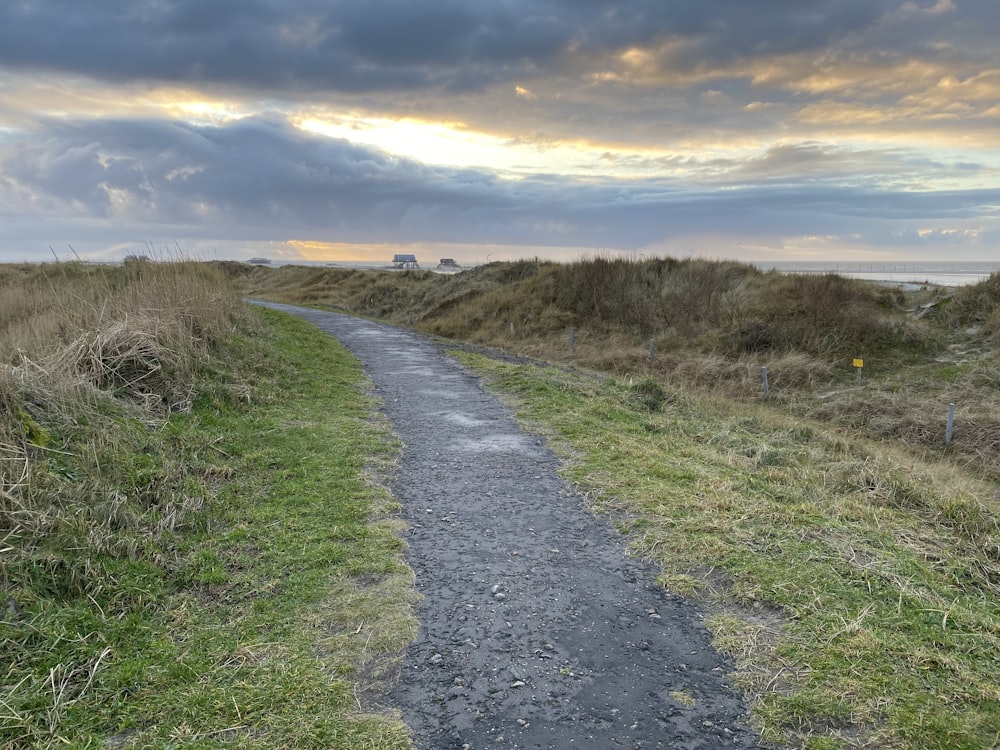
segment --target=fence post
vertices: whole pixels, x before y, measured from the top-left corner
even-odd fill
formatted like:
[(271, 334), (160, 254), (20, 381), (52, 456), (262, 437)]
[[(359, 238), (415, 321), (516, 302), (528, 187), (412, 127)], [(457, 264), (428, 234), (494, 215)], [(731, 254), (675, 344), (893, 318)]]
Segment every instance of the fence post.
[(575, 329), (570, 329), (569, 333), (569, 337), (570, 347), (571, 353), (575, 351)]
[(515, 334), (515, 326), (514, 322), (510, 322), (509, 326), (510, 334), (513, 337)]
[(649, 358), (651, 365), (654, 360), (654, 339), (650, 337), (649, 344)]
[(946, 428), (946, 445), (951, 445), (953, 434), (954, 418), (956, 407), (956, 403), (950, 403), (948, 412)]
[(762, 368), (762, 374), (763, 390), (765, 398), (769, 398), (769, 384), (767, 368), (766, 366)]

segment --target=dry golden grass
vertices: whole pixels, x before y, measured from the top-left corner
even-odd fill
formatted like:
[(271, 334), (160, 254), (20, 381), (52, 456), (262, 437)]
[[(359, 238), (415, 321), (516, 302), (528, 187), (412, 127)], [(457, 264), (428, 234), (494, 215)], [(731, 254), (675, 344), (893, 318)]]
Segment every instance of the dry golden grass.
[[(140, 421), (157, 422), (165, 413), (190, 409), (198, 373), (208, 361), (213, 348), (232, 335), (237, 322), (245, 315), (241, 301), (227, 278), (214, 268), (188, 262), (166, 263), (141, 262), (117, 268), (76, 264), (0, 267), (0, 539), (19, 540), (19, 553), (31, 556), (33, 547), (57, 527), (84, 523), (81, 513), (102, 515), (104, 529), (139, 521), (121, 516), (124, 510), (115, 493), (105, 494), (98, 457), (129, 451), (117, 441), (133, 441), (104, 416), (124, 406)], [(68, 449), (66, 443), (87, 432), (89, 445), (75, 445), (73, 451), (93, 457), (95, 476), (65, 485), (51, 471)], [(152, 523), (177, 524), (179, 515), (193, 511), (182, 498), (174, 508), (165, 506)], [(73, 511), (77, 517), (72, 521), (61, 512), (78, 498), (61, 496), (65, 492), (88, 494), (89, 490), (99, 493), (91, 502)], [(108, 544), (115, 544), (116, 534), (108, 534)], [(108, 430), (94, 428), (108, 420)]]
[[(333, 307), (516, 354), (634, 378), (655, 377), (675, 386), (710, 391), (745, 402), (763, 400), (762, 368), (767, 367), (771, 408), (904, 445), (914, 452), (945, 456), (983, 476), (1000, 482), (1000, 406), (996, 386), (1000, 379), (1000, 365), (992, 343), (1000, 324), (1000, 276), (958, 291), (934, 288), (906, 291), (831, 275), (783, 275), (729, 262), (660, 260), (632, 261), (599, 257), (570, 264), (529, 261), (494, 264), (447, 276), (417, 270), (400, 273), (329, 268), (230, 268), (247, 295), (295, 303)], [(945, 418), (949, 402), (958, 404), (953, 444), (945, 446)], [(865, 359), (865, 379), (857, 382), (852, 359)], [(654, 341), (654, 360), (649, 359), (649, 339)]]

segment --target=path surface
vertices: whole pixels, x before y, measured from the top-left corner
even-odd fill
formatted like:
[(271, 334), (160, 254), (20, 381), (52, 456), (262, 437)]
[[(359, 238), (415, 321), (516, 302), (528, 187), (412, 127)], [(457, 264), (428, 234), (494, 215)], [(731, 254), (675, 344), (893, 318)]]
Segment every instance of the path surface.
[(743, 703), (725, 679), (732, 666), (713, 650), (697, 609), (650, 584), (657, 571), (626, 555), (624, 540), (605, 521), (592, 515), (558, 476), (559, 459), (536, 437), (524, 433), (504, 406), (466, 369), (442, 353), (439, 346), (412, 332), (333, 313), (272, 304), (307, 319), (342, 342), (362, 361), (384, 402), (384, 410), (405, 447), (393, 490), (404, 506), (409, 559), (421, 595), (419, 636), (407, 651), (400, 681), (391, 698), (402, 711), (420, 750), (671, 748), (754, 748), (757, 741), (745, 722)]

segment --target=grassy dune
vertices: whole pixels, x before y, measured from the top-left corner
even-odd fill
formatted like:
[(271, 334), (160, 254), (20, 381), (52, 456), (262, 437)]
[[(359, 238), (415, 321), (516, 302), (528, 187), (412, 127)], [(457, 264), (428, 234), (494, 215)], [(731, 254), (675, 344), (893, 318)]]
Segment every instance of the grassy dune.
[[(307, 324), (248, 311), (219, 270), (194, 263), (138, 263), (115, 269), (68, 264), (0, 269), (0, 747), (165, 747), (408, 748), (408, 733), (398, 719), (376, 711), (379, 693), (397, 668), (398, 653), (414, 633), (411, 576), (403, 563), (389, 496), (372, 481), (378, 464), (392, 459), (393, 442), (384, 427), (373, 421), (360, 367), (344, 351)], [(384, 614), (377, 622), (365, 614), (376, 608)]]
[[(959, 291), (929, 287), (906, 292), (833, 276), (787, 277), (727, 262), (594, 260), (568, 265), (533, 262), (495, 264), (454, 276), (299, 268), (241, 270), (240, 286), (248, 293), (293, 302), (338, 308), (572, 367), (543, 367), (461, 355), (510, 400), (528, 426), (549, 436), (568, 458), (567, 477), (592, 497), (596, 511), (611, 514), (639, 554), (660, 563), (662, 586), (703, 601), (718, 647), (733, 654), (739, 666), (735, 678), (753, 700), (753, 717), (766, 739), (780, 746), (812, 748), (980, 749), (1000, 746), (1000, 476), (1000, 366), (995, 347), (1000, 331), (1000, 276)], [(958, 405), (953, 443), (944, 444), (947, 406)], [(770, 398), (762, 395), (761, 367), (770, 373)], [(862, 382), (851, 365), (855, 356), (866, 360)]]
[[(733, 654), (763, 736), (782, 746), (815, 748), (990, 748), (1000, 744), (1000, 518), (996, 493), (1000, 470), (997, 338), (1000, 334), (1000, 277), (957, 292), (930, 287), (905, 293), (831, 276), (785, 277), (730, 263), (596, 260), (572, 264), (494, 264), (455, 276), (183, 263), (131, 263), (116, 269), (72, 264), (0, 267), (0, 745), (15, 747), (239, 747), (408, 748), (407, 729), (378, 703), (415, 628), (409, 572), (403, 564), (390, 499), (376, 481), (395, 450), (391, 435), (373, 417), (361, 370), (344, 351), (306, 324), (243, 306), (240, 293), (346, 310), (560, 364), (558, 369), (462, 355), (567, 455), (567, 476), (627, 533), (636, 552), (660, 563), (662, 586), (703, 601), (719, 647)], [(950, 401), (958, 405), (953, 443), (944, 445), (944, 414)], [(771, 397), (761, 395), (760, 368), (770, 373)], [(853, 357), (865, 357), (865, 381), (856, 380)]]
[[(626, 377), (650, 377), (683, 388), (716, 393), (744, 404), (762, 399), (762, 368), (767, 367), (772, 409), (861, 433), (872, 439), (896, 442), (919, 454), (942, 455), (982, 477), (1000, 482), (1000, 362), (995, 345), (1000, 337), (1000, 275), (958, 291), (929, 286), (908, 292), (833, 275), (785, 275), (735, 263), (691, 259), (634, 261), (598, 258), (570, 264), (529, 261), (493, 264), (450, 276), (417, 270), (400, 273), (307, 267), (257, 268), (229, 267), (245, 294), (301, 304), (326, 306), (385, 320), (457, 340), (497, 347), (509, 352)], [(957, 403), (953, 444), (945, 445), (945, 425), (949, 403)], [(864, 383), (859, 387), (853, 359), (864, 360)], [(654, 344), (654, 361), (649, 360), (650, 339)]]

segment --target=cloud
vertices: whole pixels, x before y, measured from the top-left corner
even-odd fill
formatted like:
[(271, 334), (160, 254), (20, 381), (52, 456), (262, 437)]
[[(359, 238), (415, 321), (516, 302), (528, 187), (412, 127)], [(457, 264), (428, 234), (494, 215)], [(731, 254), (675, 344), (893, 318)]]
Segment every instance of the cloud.
[[(710, 123), (724, 139), (746, 134), (769, 138), (776, 127), (814, 128), (829, 111), (845, 127), (889, 128), (901, 114), (918, 129), (934, 117), (980, 117), (984, 133), (995, 119), (997, 55), (992, 41), (1000, 29), (992, 4), (986, 0), (965, 0), (957, 12), (946, 2), (919, 0), (817, 0), (810, 2), (723, 0), (714, 3), (652, 0), (512, 0), (502, 3), (479, 0), (205, 0), (15, 0), (0, 4), (0, 68), (12, 76), (74, 77), (83, 87), (87, 78), (119, 87), (118, 100), (143, 99), (143, 88), (183, 90), (206, 99), (244, 97), (263, 107), (302, 108), (310, 105), (362, 109), (379, 115), (422, 116), (462, 122), (501, 136), (658, 145), (681, 143)], [(773, 108), (750, 119), (744, 106), (752, 101)], [(57, 110), (60, 92), (52, 89), (40, 111)], [(25, 92), (21, 87), (8, 95), (15, 103)], [(706, 89), (716, 91), (716, 100), (706, 104)], [(5, 98), (0, 78), (0, 124)]]
[[(212, 82), (254, 89), (347, 91), (425, 88), (472, 89), (569, 70), (583, 72), (603, 58), (616, 59), (627, 69), (649, 65), (660, 71), (693, 71), (741, 60), (848, 46), (878, 27), (879, 21), (900, 7), (898, 0), (818, 0), (808, 3), (790, 3), (785, 0), (720, 0), (714, 3), (635, 0), (626, 4), (610, 0), (514, 0), (502, 4), (485, 0), (253, 0), (75, 0), (16, 0), (0, 5), (0, 64), (14, 70), (43, 70), (82, 73), (110, 81), (141, 79), (186, 84)], [(927, 13), (901, 12), (899, 23), (927, 23)]]
[(996, 236), (997, 208), (988, 206), (996, 187), (1000, 77), (995, 0), (716, 0), (630, 0), (212, 0), (11, 0), (0, 4), (0, 215), (9, 227), (26, 227), (27, 216), (69, 233), (168, 231), (198, 236), (339, 242), (492, 242), (513, 246), (639, 248), (711, 232), (778, 243), (783, 237), (860, 237), (867, 243), (982, 246)]
[[(759, 181), (752, 187), (699, 189), (666, 180), (573, 179), (541, 175), (511, 181), (484, 170), (434, 167), (297, 129), (279, 115), (243, 119), (220, 126), (196, 126), (182, 122), (108, 120), (77, 123), (48, 123), (36, 133), (0, 150), (0, 204), (12, 214), (35, 213), (65, 224), (102, 221), (106, 227), (177, 227), (176, 231), (199, 236), (284, 240), (300, 236), (331, 242), (424, 242), (636, 248), (704, 232), (706, 228), (743, 236), (772, 235), (777, 225), (788, 235), (834, 234), (843, 230), (846, 219), (877, 235), (900, 223), (937, 221), (950, 230), (975, 230), (991, 215), (994, 190), (924, 193), (886, 193), (872, 187)], [(770, 173), (801, 167), (801, 161), (816, 162), (815, 169), (839, 155), (808, 145), (768, 153), (755, 168)], [(954, 243), (954, 233), (940, 237)]]

